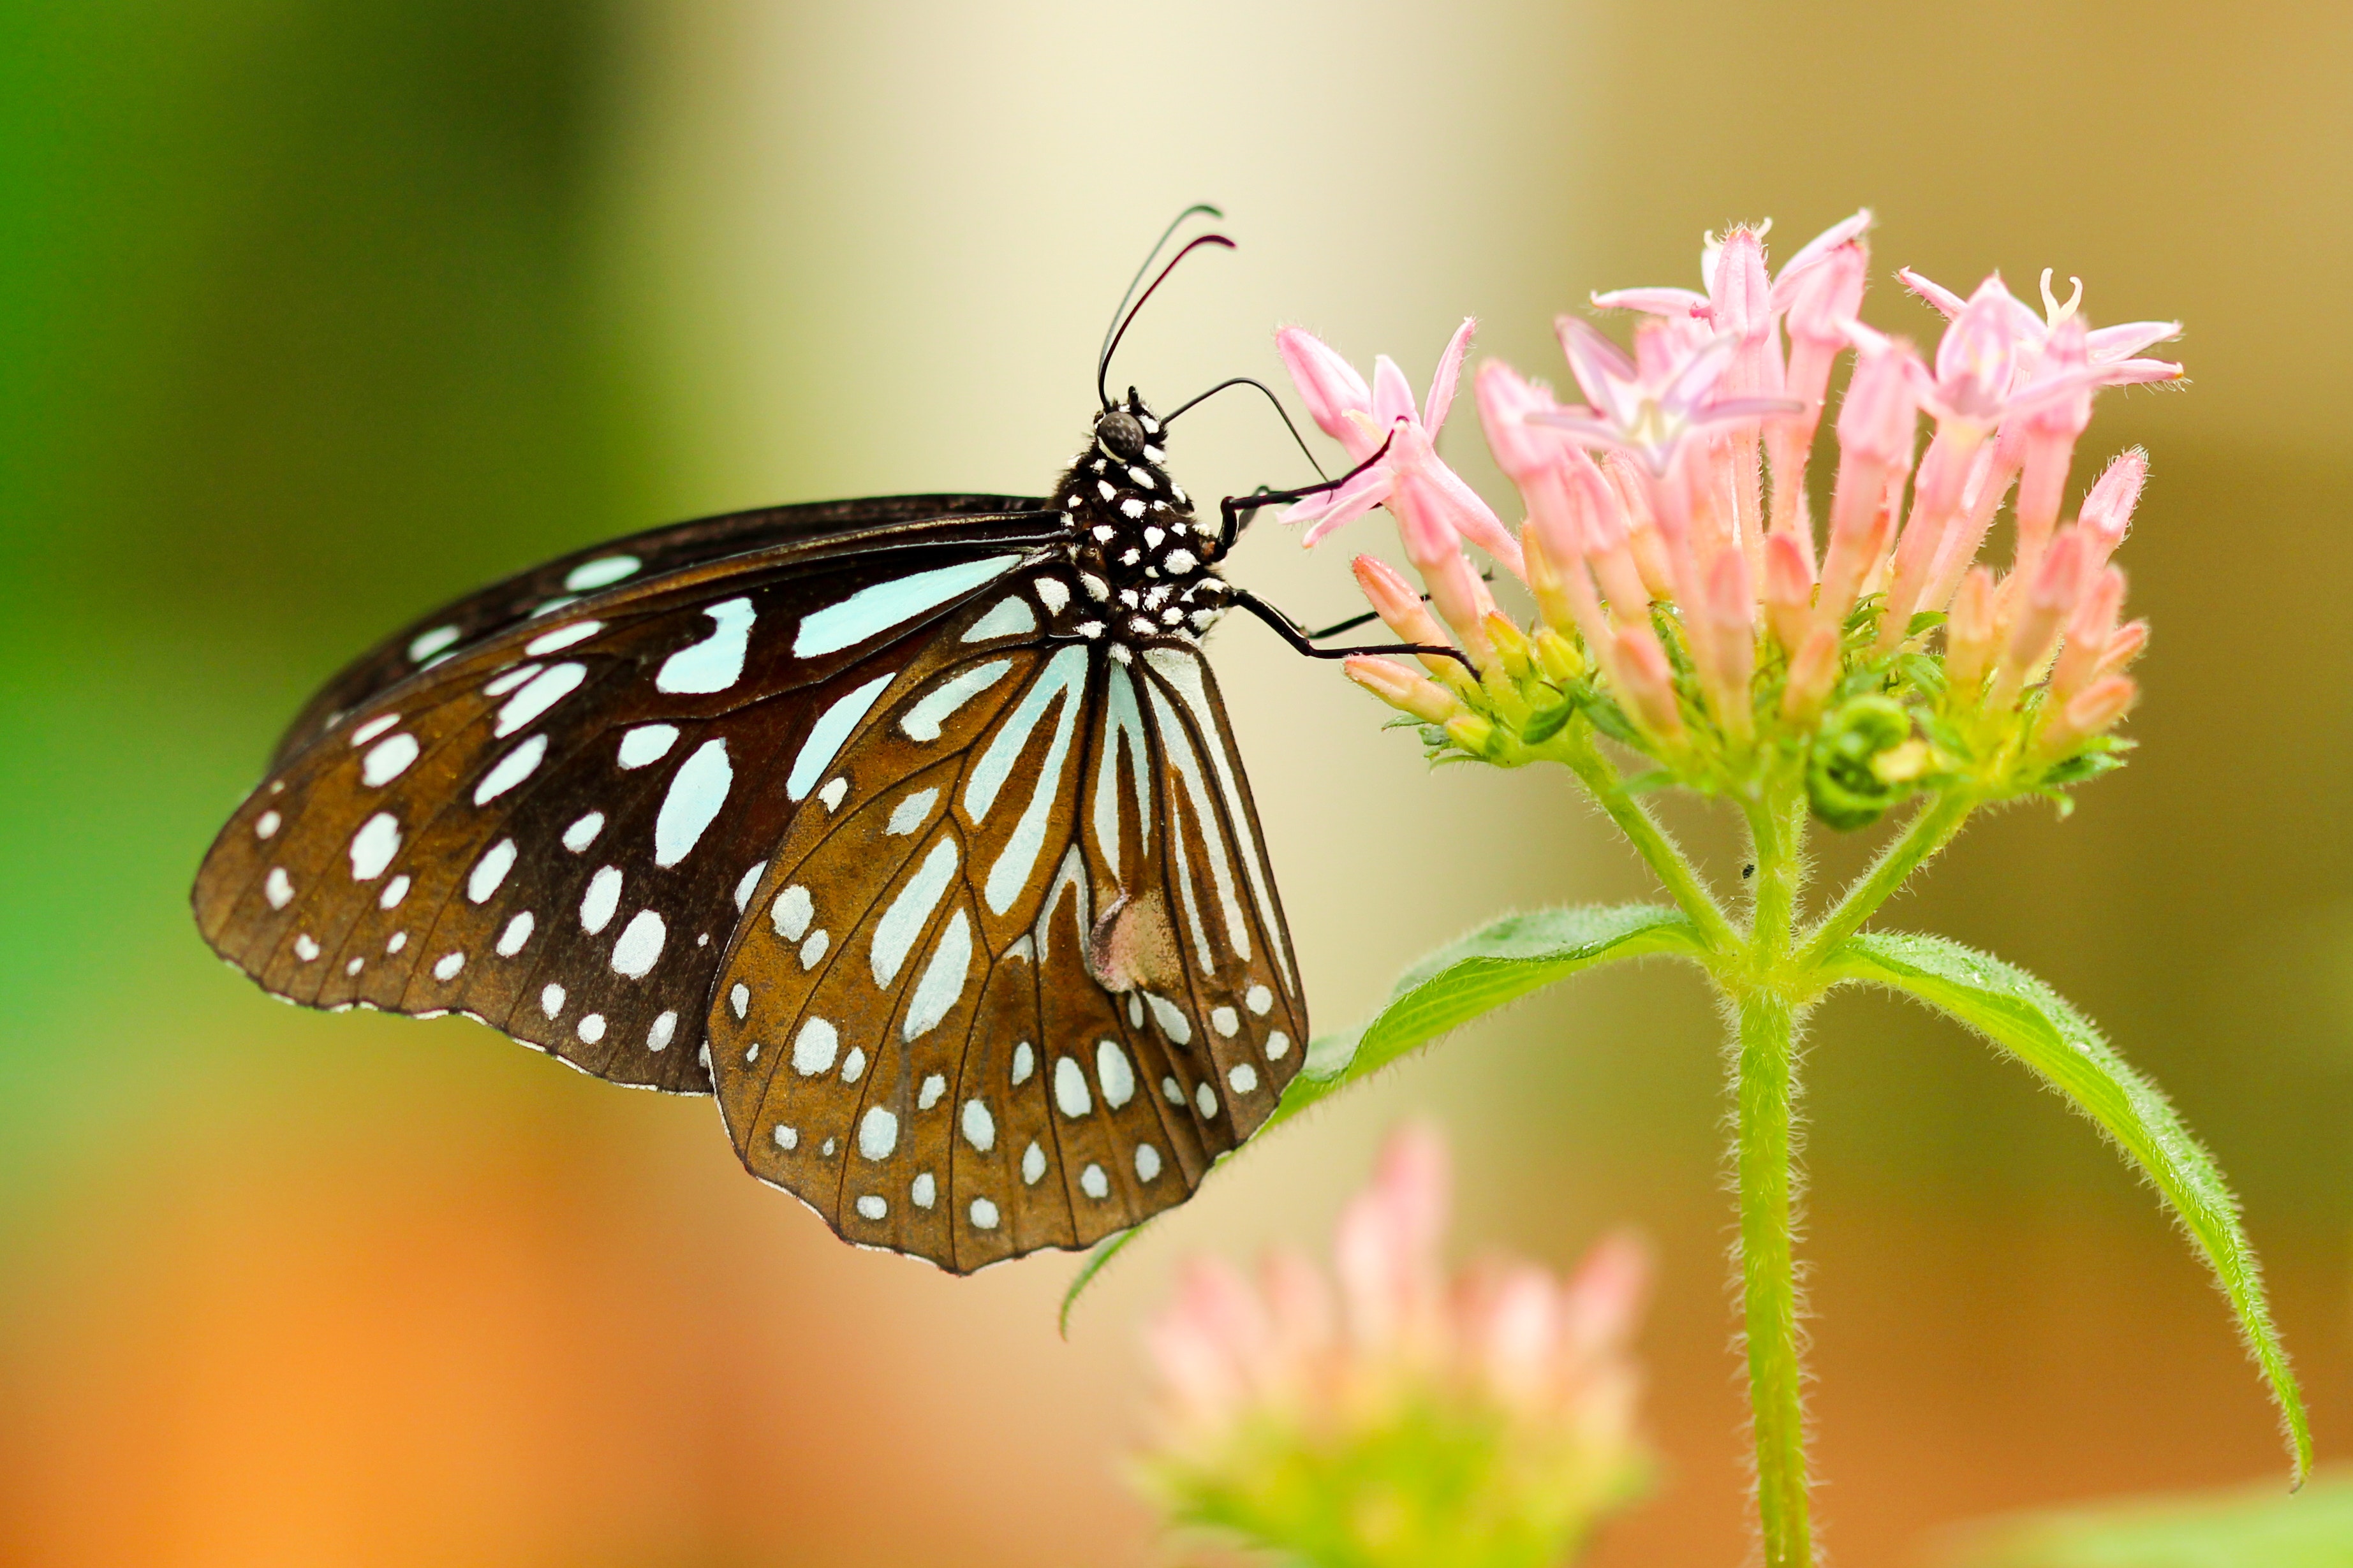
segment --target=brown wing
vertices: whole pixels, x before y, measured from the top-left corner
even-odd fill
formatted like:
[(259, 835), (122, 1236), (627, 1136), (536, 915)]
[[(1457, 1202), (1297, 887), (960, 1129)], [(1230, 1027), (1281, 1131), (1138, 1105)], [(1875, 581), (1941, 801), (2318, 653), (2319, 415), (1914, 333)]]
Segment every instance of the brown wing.
[(707, 1028), (723, 1116), (753, 1173), (797, 1194), (849, 1241), (922, 1256), (957, 1273), (1042, 1247), (1084, 1246), (1188, 1197), (1213, 1161), (1261, 1126), (1300, 1063), (1307, 1016), (1254, 815), (1206, 663), (1188, 643), (1132, 650), (1026, 631), (1025, 620), (1050, 627), (1075, 594), (1066, 568), (1029, 567), (948, 621), (892, 679), (828, 771), (829, 810), (797, 817), (760, 880), (718, 981)]
[(385, 689), (289, 760), (237, 810), (206, 859), (193, 898), (200, 929), (221, 955), (283, 999), (329, 1009), (362, 1005), (426, 1016), (459, 1010), (611, 1080), (690, 1092), (709, 1088), (699, 1051), (713, 973), (775, 846), (822, 782), (815, 776), (888, 680), (896, 648), (924, 647), (926, 626), (1037, 554), (1035, 518), (983, 520), (911, 542), (888, 534), (846, 553), (824, 545), (785, 546), (618, 586), (508, 631)]

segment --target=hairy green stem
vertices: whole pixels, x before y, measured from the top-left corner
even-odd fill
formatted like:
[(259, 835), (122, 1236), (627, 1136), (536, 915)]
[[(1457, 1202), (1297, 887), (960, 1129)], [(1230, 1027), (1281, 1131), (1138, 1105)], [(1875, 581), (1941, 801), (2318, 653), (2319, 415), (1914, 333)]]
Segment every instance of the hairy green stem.
[(1575, 725), (1554, 746), (1559, 757), (1577, 775), (1658, 877), (1665, 889), (1701, 931), (1709, 946), (1720, 954), (1734, 952), (1741, 945), (1738, 934), (1682, 851), (1641, 803), (1624, 786), (1616, 771), (1588, 735), (1576, 734)]
[(1741, 1266), (1758, 1508), (1766, 1568), (1812, 1568), (1792, 1233), (1794, 1048), (1799, 1012), (1787, 996), (1762, 985), (1738, 997), (1738, 1174), (1741, 1213)]
[(1978, 802), (1960, 791), (1940, 795), (1914, 816), (1902, 835), (1890, 844), (1868, 871), (1850, 887), (1838, 903), (1808, 935), (1798, 963), (1807, 970), (1819, 965), (1837, 944), (1852, 935), (1919, 866), (1951, 842)]

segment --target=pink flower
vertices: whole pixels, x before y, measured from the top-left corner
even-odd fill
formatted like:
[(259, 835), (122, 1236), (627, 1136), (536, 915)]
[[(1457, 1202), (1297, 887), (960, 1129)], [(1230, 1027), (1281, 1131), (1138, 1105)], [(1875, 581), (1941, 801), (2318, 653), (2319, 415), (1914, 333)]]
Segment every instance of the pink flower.
[(1298, 1253), (1272, 1254), (1252, 1279), (1222, 1261), (1196, 1262), (1145, 1337), (1162, 1387), (1162, 1436), (1146, 1461), (1146, 1480), (1178, 1523), (1214, 1523), (1254, 1548), (1374, 1564), (1482, 1560), (1481, 1543), (1514, 1543), (1513, 1561), (1562, 1562), (1601, 1514), (1628, 1498), (1643, 1468), (1632, 1425), (1639, 1379), (1630, 1352), (1651, 1270), (1643, 1247), (1625, 1235), (1604, 1239), (1566, 1282), (1525, 1261), (1495, 1258), (1455, 1274), (1442, 1261), (1451, 1180), (1444, 1143), (1429, 1129), (1408, 1125), (1385, 1143), (1371, 1183), (1343, 1211), (1335, 1237), (1337, 1289)]
[(1696, 432), (1791, 411), (1794, 405), (1776, 397), (1715, 397), (1715, 389), (1742, 343), (1737, 333), (1725, 332), (1694, 343), (1664, 322), (1646, 322), (1637, 328), (1632, 357), (1587, 322), (1563, 316), (1556, 325), (1573, 374), (1590, 405), (1528, 415), (1529, 421), (1566, 431), (1584, 445), (1609, 447), (1637, 458), (1652, 476), (1665, 477), (1684, 442)]
[(1277, 347), (1314, 421), (1362, 466), (1388, 445), (1381, 458), (1336, 490), (1289, 508), (1284, 521), (1306, 525), (1303, 543), (1308, 544), (1380, 505), (1396, 516), (1409, 556), (1419, 565), (1468, 539), (1518, 575), (1521, 566), (1518, 546), (1481, 498), (1435, 454), (1434, 443), (1446, 419), (1476, 321), (1466, 318), (1443, 352), (1424, 406), (1418, 412), (1403, 373), (1387, 354), (1377, 358), (1372, 388), (1334, 350), (1301, 328), (1281, 329)]

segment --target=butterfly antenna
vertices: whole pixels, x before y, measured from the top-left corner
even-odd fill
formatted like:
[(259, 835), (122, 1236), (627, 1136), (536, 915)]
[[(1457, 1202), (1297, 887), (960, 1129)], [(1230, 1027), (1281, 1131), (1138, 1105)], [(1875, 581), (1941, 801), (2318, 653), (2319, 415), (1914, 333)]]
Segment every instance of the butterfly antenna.
[(1249, 377), (1234, 377), (1211, 387), (1162, 417), (1163, 425), (1171, 424), (1185, 412), (1222, 391), (1237, 386), (1247, 385), (1261, 391), (1271, 404), (1303, 454), (1321, 478), (1329, 478), (1297, 429), (1278, 396), (1262, 383)]
[(1104, 348), (1098, 368), (1098, 394), (1103, 406), (1107, 409), (1111, 406), (1107, 392), (1108, 367), (1126, 331), (1149, 299), (1187, 256), (1204, 245), (1215, 245), (1224, 248), (1236, 248), (1236, 242), (1219, 233), (1199, 236), (1188, 242), (1167, 264), (1134, 300)]
[(1139, 285), (1149, 271), (1172, 236), (1188, 218), (1198, 214), (1205, 214), (1220, 220), (1224, 216), (1219, 208), (1209, 204), (1197, 203), (1182, 210), (1163, 232), (1131, 280), (1107, 323), (1099, 351), (1099, 365), (1107, 365), (1112, 340)]

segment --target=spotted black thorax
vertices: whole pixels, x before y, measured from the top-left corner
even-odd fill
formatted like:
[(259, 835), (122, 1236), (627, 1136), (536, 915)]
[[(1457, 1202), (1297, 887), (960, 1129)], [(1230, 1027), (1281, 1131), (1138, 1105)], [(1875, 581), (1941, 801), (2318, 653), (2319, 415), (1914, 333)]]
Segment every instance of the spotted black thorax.
[(1084, 590), (1117, 641), (1159, 638), (1191, 639), (1214, 625), (1231, 595), (1213, 564), (1218, 541), (1196, 518), (1190, 500), (1166, 469), (1163, 426), (1133, 387), (1123, 401), (1104, 409), (1096, 418), (1092, 439), (1057, 485), (1052, 505), (1072, 528), (1071, 555)]

